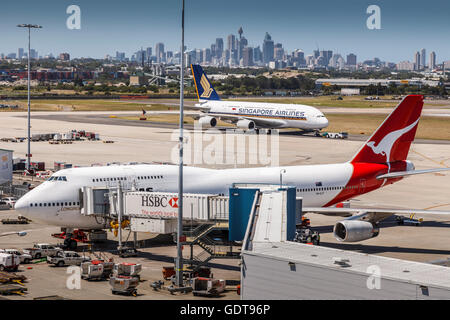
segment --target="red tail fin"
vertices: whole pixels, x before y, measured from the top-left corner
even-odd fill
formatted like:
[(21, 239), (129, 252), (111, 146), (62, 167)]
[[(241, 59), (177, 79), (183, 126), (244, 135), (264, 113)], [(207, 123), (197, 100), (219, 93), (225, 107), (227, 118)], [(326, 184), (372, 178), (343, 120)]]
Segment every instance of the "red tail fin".
[(359, 151), (351, 161), (351, 163), (361, 162), (372, 163), (385, 163), (403, 160), (406, 160), (410, 147), (412, 141), (414, 140), (423, 105), (423, 96), (419, 95), (409, 95), (397, 106)]

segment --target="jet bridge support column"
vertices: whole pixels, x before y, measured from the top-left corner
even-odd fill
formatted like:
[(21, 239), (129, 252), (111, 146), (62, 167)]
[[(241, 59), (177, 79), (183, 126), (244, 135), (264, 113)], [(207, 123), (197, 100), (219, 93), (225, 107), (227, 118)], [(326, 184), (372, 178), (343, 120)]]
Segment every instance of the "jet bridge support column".
[(118, 221), (118, 240), (119, 244), (118, 246), (118, 250), (122, 249), (122, 226), (123, 208), (124, 210), (123, 201), (123, 195), (122, 188), (120, 182), (119, 183), (117, 191), (117, 197)]

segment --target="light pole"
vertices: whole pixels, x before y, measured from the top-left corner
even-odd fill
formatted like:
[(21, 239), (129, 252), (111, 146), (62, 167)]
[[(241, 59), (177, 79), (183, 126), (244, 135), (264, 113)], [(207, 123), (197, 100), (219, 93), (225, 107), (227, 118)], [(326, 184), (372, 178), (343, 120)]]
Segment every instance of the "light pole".
[(183, 286), (183, 268), (182, 245), (181, 237), (182, 237), (183, 201), (183, 143), (184, 113), (184, 22), (185, 0), (182, 0), (182, 39), (180, 55), (181, 64), (180, 77), (180, 114), (179, 127), (180, 131), (179, 140), (179, 160), (178, 201), (178, 217), (177, 240), (177, 247), (176, 270), (176, 285), (180, 287)]
[[(28, 138), (27, 159), (27, 169), (29, 172), (30, 168), (31, 155), (30, 146), (31, 139), (30, 132), (31, 128), (30, 111), (30, 81), (31, 59), (31, 46), (30, 48), (31, 42), (31, 29), (38, 29), (42, 28), (42, 26), (29, 24), (19, 24), (21, 25), (17, 25), (17, 27), (22, 28), (28, 28)], [(20, 56), (19, 59), (21, 58)]]

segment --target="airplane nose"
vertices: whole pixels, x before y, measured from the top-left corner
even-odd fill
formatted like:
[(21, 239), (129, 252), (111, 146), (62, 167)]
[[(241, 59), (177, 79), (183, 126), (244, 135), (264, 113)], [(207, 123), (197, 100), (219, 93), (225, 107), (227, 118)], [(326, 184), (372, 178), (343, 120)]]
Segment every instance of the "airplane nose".
[(15, 203), (14, 208), (19, 214), (26, 216), (28, 215), (29, 208), (29, 204), (25, 196), (21, 198)]
[(327, 118), (324, 117), (322, 120), (322, 124), (324, 127), (324, 128), (328, 126), (329, 122)]

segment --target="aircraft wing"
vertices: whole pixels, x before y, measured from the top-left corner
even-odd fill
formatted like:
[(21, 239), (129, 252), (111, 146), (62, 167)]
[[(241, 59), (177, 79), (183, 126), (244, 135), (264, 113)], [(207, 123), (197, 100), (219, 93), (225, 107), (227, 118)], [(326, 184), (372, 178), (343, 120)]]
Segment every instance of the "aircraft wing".
[(360, 220), (372, 222), (376, 223), (389, 217), (393, 215), (405, 215), (409, 216), (414, 215), (423, 215), (427, 216), (441, 215), (450, 216), (450, 211), (423, 210), (411, 209), (368, 208), (348, 208), (326, 207), (304, 207), (303, 212), (317, 213), (327, 215), (333, 215), (338, 216), (349, 217), (348, 220)]
[(377, 179), (385, 179), (403, 177), (419, 174), (430, 173), (450, 170), (450, 168), (437, 168), (435, 169), (415, 170), (408, 171), (396, 172), (385, 174), (378, 176)]

